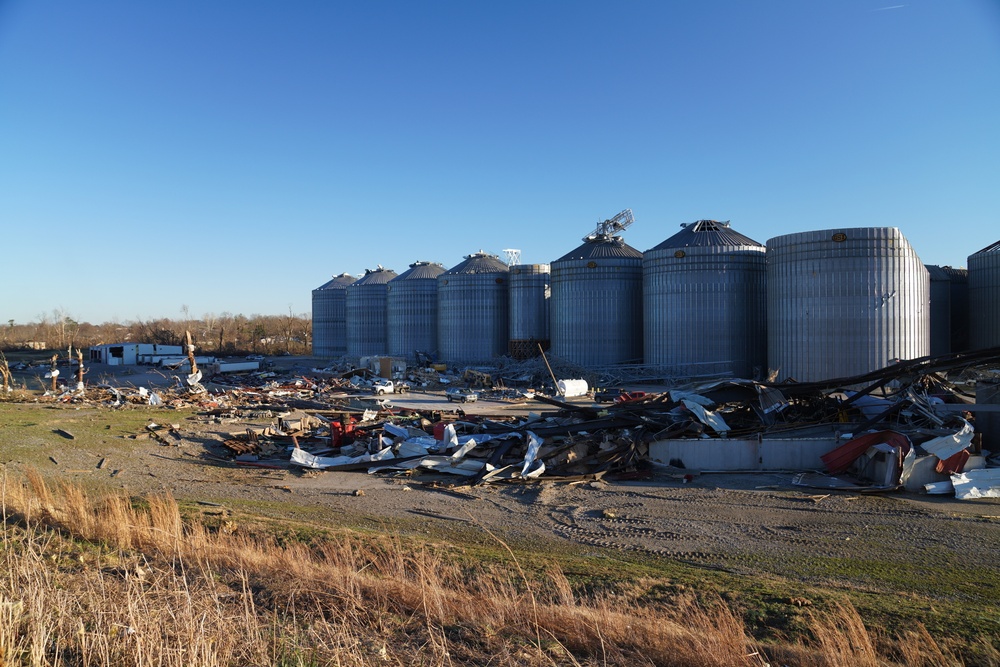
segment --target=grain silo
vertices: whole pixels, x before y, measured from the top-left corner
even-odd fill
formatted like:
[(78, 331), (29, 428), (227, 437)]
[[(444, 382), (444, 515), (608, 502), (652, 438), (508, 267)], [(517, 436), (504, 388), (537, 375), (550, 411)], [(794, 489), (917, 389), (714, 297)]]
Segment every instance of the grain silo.
[(497, 256), (480, 251), (465, 257), (464, 261), (438, 276), (438, 344), (439, 356), (443, 361), (454, 364), (478, 364), (489, 363), (496, 357), (507, 353), (508, 339), (509, 269)]
[(682, 226), (682, 230), (643, 254), (644, 364), (664, 368), (680, 376), (721, 375), (752, 378), (766, 372), (766, 253), (763, 245), (733, 230), (728, 222), (702, 220)]
[(982, 349), (1000, 346), (1000, 240), (968, 257), (968, 288), (970, 327), (970, 349)]
[(552, 355), (581, 366), (591, 368), (620, 364), (642, 363), (642, 253), (628, 245), (616, 233), (632, 222), (631, 211), (624, 211), (615, 217), (600, 224), (597, 230), (583, 239), (585, 243), (551, 263), (550, 331)]
[(515, 359), (524, 359), (539, 356), (539, 344), (544, 350), (549, 348), (549, 320), (550, 268), (548, 264), (517, 264), (510, 267), (509, 340), (509, 353)]
[(951, 309), (951, 338), (950, 351), (953, 353), (969, 351), (969, 297), (968, 274), (967, 269), (948, 266), (942, 266), (942, 270), (948, 274), (951, 291), (950, 299)]
[(897, 228), (843, 228), (790, 234), (767, 241), (767, 289), (768, 363), (780, 379), (791, 378), (801, 381), (816, 381), (866, 373), (886, 366), (898, 359), (910, 359), (929, 355), (929, 275), (911, 246)]
[(437, 349), (437, 277), (446, 270), (441, 264), (428, 262), (415, 262), (403, 273), (388, 282), (387, 305), (387, 349), (389, 355), (414, 360), (418, 351), (431, 356)]
[(312, 291), (312, 344), (313, 356), (325, 359), (336, 358), (347, 354), (346, 318), (346, 287), (355, 281), (355, 277), (343, 272)]
[(925, 265), (929, 275), (930, 284), (930, 354), (934, 356), (948, 354), (951, 350), (952, 314), (951, 293), (951, 279), (949, 273), (939, 266), (935, 265)]
[(379, 266), (374, 270), (366, 270), (364, 275), (346, 288), (347, 355), (355, 357), (387, 354), (387, 283), (398, 275), (393, 271)]

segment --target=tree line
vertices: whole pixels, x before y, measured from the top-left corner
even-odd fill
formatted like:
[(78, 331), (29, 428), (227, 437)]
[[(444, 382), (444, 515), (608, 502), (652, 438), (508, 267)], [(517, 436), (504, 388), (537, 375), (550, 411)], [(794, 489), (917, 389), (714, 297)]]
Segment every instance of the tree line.
[(312, 318), (306, 314), (268, 315), (206, 314), (199, 319), (189, 318), (186, 307), (182, 310), (183, 317), (175, 319), (166, 318), (94, 324), (78, 321), (61, 309), (38, 316), (34, 322), (19, 323), (12, 319), (8, 320), (0, 332), (0, 349), (11, 350), (28, 348), (62, 350), (71, 347), (79, 349), (102, 344), (132, 342), (182, 346), (186, 331), (190, 331), (199, 352), (220, 355), (257, 353), (262, 354), (311, 354)]

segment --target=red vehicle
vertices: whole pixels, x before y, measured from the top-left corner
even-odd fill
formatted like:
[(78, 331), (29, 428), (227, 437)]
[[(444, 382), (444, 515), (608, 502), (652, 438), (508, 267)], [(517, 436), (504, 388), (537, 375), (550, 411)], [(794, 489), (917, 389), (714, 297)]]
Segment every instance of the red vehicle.
[(645, 391), (623, 391), (615, 400), (616, 403), (622, 403), (643, 398), (647, 395)]

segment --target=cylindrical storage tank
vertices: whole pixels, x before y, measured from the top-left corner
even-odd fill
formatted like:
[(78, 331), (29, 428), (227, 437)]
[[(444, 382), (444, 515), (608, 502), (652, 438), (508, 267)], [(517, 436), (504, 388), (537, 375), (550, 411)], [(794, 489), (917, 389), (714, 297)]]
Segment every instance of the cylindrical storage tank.
[(897, 228), (841, 228), (784, 235), (767, 241), (767, 289), (768, 365), (782, 379), (793, 378), (799, 381), (816, 381), (862, 374), (885, 367), (898, 359), (911, 359), (929, 355), (929, 274), (910, 245)]
[(930, 287), (930, 354), (934, 356), (948, 354), (951, 350), (952, 312), (950, 275), (939, 266), (935, 265), (925, 265), (929, 275)]
[(968, 284), (970, 327), (970, 349), (982, 349), (1000, 346), (1000, 240), (968, 257)]
[(364, 275), (346, 288), (347, 355), (355, 357), (387, 355), (387, 283), (398, 275), (393, 271), (380, 266), (374, 270), (367, 270)]
[(753, 379), (766, 373), (766, 253), (763, 245), (731, 229), (728, 222), (702, 220), (682, 226), (683, 230), (643, 254), (643, 306), (645, 364), (670, 369), (671, 373), (682, 376), (694, 376), (719, 374)]
[(495, 357), (507, 354), (509, 309), (508, 267), (494, 255), (480, 251), (465, 257), (464, 261), (438, 276), (438, 348), (440, 357), (443, 361), (454, 364), (475, 364), (490, 363)]
[(942, 266), (942, 270), (948, 274), (951, 291), (950, 297), (951, 311), (951, 341), (950, 350), (953, 353), (969, 351), (969, 302), (968, 273), (967, 269)]
[(642, 253), (626, 244), (620, 237), (599, 234), (587, 237), (582, 245), (551, 263), (550, 334), (552, 355), (586, 368), (593, 368), (612, 365), (641, 363), (643, 351), (642, 296)]
[(509, 310), (509, 353), (515, 359), (525, 359), (539, 356), (539, 344), (544, 350), (549, 348), (549, 320), (550, 268), (548, 264), (518, 264), (510, 267), (509, 286), (510, 295)]
[(342, 273), (323, 285), (312, 291), (312, 353), (316, 358), (330, 359), (340, 357), (347, 353), (346, 325), (346, 287), (355, 281), (354, 277), (346, 273)]
[(416, 262), (406, 271), (388, 282), (387, 305), (387, 327), (388, 355), (414, 360), (418, 351), (431, 356), (437, 349), (437, 277), (446, 270), (441, 264), (428, 262)]

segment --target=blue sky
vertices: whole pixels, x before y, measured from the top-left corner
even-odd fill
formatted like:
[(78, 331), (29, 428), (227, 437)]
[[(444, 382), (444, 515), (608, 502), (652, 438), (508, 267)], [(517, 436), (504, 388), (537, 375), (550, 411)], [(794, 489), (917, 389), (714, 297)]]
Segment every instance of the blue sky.
[(965, 266), (967, 256), (1000, 238), (1000, 2), (994, 0), (701, 0), (645, 2), (496, 2), (175, 0), (170, 2), (0, 0), (0, 208), (5, 286), (0, 292), (0, 321), (28, 322), (57, 310), (83, 322), (121, 321), (211, 313), (279, 314), (311, 312), (311, 291), (334, 274), (383, 265), (401, 273), (413, 261), (430, 259), (451, 268), (470, 252), (521, 248), (523, 262), (550, 262), (569, 251), (604, 218), (631, 207), (637, 222), (623, 234), (630, 245), (646, 251), (692, 220), (729, 219), (735, 229), (761, 242), (782, 234), (835, 227), (897, 226), (926, 263)]

